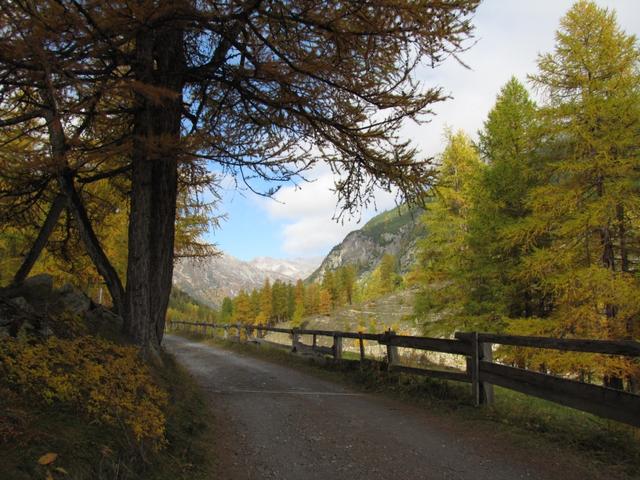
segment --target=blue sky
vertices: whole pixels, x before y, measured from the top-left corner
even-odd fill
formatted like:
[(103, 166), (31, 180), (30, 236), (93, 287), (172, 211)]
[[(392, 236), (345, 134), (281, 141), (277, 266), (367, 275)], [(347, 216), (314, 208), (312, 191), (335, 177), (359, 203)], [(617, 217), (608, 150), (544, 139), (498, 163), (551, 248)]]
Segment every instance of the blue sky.
[[(480, 129), (500, 87), (513, 75), (526, 83), (526, 75), (535, 72), (537, 54), (552, 51), (555, 42), (554, 37), (560, 19), (574, 2), (567, 0), (485, 0), (478, 9), (475, 20), (477, 43), (460, 57), (471, 69), (466, 69), (451, 59), (436, 69), (422, 68), (417, 76), (428, 85), (440, 85), (455, 98), (435, 107), (436, 117), (428, 124), (419, 126), (409, 121), (402, 130), (404, 137), (412, 140), (426, 156), (436, 155), (441, 149), (444, 129), (449, 126), (455, 129), (463, 129), (473, 136)], [(284, 258), (323, 256), (350, 231), (358, 228), (376, 213), (372, 207), (362, 212), (359, 225), (355, 219), (340, 224), (333, 220), (336, 202), (331, 190), (332, 176), (325, 168), (320, 168), (312, 173), (316, 181), (298, 188), (286, 186), (271, 200), (259, 197), (250, 192), (239, 192), (230, 187), (222, 191), (221, 211), (229, 217), (208, 239), (216, 243), (222, 251), (245, 260), (260, 256)], [(600, 0), (595, 3), (617, 10), (619, 22), (627, 33), (640, 34), (640, 0)], [(382, 192), (376, 192), (378, 212), (393, 207), (395, 196)]]

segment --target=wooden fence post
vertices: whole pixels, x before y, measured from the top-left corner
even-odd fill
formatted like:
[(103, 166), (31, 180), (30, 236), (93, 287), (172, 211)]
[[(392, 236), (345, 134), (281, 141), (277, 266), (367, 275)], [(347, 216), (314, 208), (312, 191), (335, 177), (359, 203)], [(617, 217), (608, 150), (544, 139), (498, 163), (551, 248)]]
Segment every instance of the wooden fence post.
[(362, 337), (362, 333), (360, 331), (359, 336), (359, 342), (360, 358), (360, 362), (363, 363), (364, 363), (365, 359), (365, 352), (364, 345), (364, 341)]
[(341, 360), (342, 358), (342, 337), (334, 334), (333, 339), (334, 339), (333, 346), (333, 355), (335, 360)]
[(297, 345), (299, 342), (299, 337), (298, 330), (297, 328), (293, 328), (292, 331), (292, 351), (296, 352), (297, 350)]
[(317, 335), (315, 334), (313, 334), (313, 338), (312, 345), (313, 348), (316, 348), (317, 344)]
[(475, 332), (464, 336), (471, 341), (472, 351), (472, 355), (468, 367), (472, 382), (472, 394), (475, 406), (486, 405), (491, 405), (494, 400), (494, 394), (493, 385), (486, 382), (481, 381), (479, 367), (481, 361), (492, 362), (492, 344), (479, 341), (478, 334), (479, 333)]
[[(397, 363), (398, 359), (398, 347), (387, 343), (387, 355), (388, 369), (392, 369), (390, 368)], [(388, 330), (387, 335), (392, 338), (395, 334), (395, 332), (391, 330)]]
[[(481, 381), (479, 382), (480, 390), (480, 394), (481, 402), (486, 405), (492, 405), (494, 402), (494, 389), (493, 384)], [(492, 344), (490, 343), (479, 342), (478, 345), (479, 361), (492, 362), (493, 358), (492, 351)]]

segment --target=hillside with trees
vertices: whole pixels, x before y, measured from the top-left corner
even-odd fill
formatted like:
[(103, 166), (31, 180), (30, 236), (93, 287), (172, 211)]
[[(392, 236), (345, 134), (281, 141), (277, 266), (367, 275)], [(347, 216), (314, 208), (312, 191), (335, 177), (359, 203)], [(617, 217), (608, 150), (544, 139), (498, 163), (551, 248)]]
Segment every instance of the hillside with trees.
[[(304, 288), (317, 300), (302, 305), (303, 318), (283, 317), (291, 325), (327, 329), (369, 330), (391, 328), (446, 338), (456, 331), (480, 331), (551, 337), (629, 340), (638, 339), (638, 264), (640, 240), (638, 233), (640, 172), (637, 140), (640, 129), (640, 51), (635, 37), (621, 30), (613, 13), (590, 2), (577, 2), (561, 21), (554, 52), (539, 55), (538, 68), (528, 79), (540, 101), (515, 77), (503, 85), (476, 141), (463, 131), (448, 130), (444, 151), (437, 157), (438, 173), (422, 214), (403, 207), (378, 215), (334, 248)], [(541, 371), (601, 380), (605, 385), (637, 392), (640, 370), (633, 360), (505, 348), (498, 352), (502, 361)], [(390, 244), (401, 259), (414, 257), (409, 265), (384, 251)], [(384, 305), (396, 302), (400, 316), (393, 315)], [(350, 269), (356, 281), (343, 281), (345, 269)], [(379, 315), (390, 315), (380, 322)]]
[(410, 207), (406, 205), (401, 205), (393, 209), (380, 213), (372, 218), (361, 228), (351, 232), (337, 245), (333, 247), (317, 269), (308, 277), (307, 282), (322, 281), (326, 272), (332, 271), (348, 266), (355, 268), (356, 276), (360, 278), (372, 273), (385, 255), (393, 255), (399, 263), (400, 271), (405, 272), (409, 270), (415, 261), (418, 237), (424, 236), (424, 226), (420, 221), (422, 209), (418, 207)]

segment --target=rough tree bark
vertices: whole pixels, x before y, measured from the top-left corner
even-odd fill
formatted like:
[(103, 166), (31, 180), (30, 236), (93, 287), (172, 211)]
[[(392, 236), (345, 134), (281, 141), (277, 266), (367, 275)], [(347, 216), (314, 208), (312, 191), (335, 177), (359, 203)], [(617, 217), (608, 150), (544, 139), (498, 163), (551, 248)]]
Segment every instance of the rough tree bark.
[(182, 110), (183, 73), (185, 64), (183, 31), (177, 25), (158, 30), (146, 29), (138, 35), (136, 43), (136, 79), (147, 88), (137, 93), (137, 108), (134, 120), (134, 144), (130, 219), (129, 230), (129, 255), (127, 273), (125, 328), (127, 332), (138, 345), (155, 347), (160, 344), (164, 328), (165, 314), (171, 289), (177, 191), (177, 168)]

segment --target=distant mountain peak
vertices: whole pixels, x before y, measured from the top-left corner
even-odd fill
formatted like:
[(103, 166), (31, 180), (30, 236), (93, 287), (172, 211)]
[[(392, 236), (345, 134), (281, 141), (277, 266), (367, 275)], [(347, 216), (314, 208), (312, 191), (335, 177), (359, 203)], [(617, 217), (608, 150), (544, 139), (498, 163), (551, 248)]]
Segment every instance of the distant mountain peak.
[(277, 259), (269, 257), (257, 257), (249, 261), (244, 261), (225, 253), (218, 256), (202, 259), (179, 259), (174, 267), (173, 284), (194, 298), (210, 306), (218, 307), (225, 296), (233, 297), (243, 289), (248, 290), (261, 287), (267, 278), (272, 282), (278, 280), (294, 283), (299, 279), (303, 279), (316, 269), (322, 258)]

